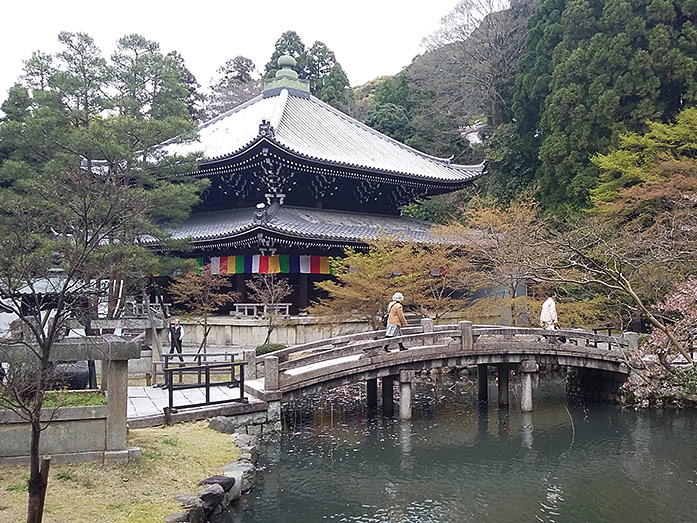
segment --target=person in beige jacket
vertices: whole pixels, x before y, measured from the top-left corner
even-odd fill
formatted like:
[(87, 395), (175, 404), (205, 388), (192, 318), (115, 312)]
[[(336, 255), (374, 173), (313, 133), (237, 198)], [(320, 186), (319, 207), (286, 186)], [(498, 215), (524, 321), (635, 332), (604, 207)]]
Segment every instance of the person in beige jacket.
[[(385, 337), (390, 338), (402, 335), (401, 327), (407, 326), (407, 322), (404, 316), (402, 302), (404, 299), (403, 293), (397, 292), (393, 295), (392, 300), (388, 306), (388, 317)], [(398, 342), (399, 350), (407, 350), (407, 348), (400, 342)], [(384, 349), (389, 352), (389, 343)]]

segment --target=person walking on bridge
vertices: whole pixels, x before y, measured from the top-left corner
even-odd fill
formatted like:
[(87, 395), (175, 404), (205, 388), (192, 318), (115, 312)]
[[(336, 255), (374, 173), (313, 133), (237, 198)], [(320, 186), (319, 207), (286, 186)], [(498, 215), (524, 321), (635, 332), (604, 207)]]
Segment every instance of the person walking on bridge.
[[(405, 298), (401, 292), (397, 292), (393, 295), (392, 300), (388, 305), (388, 316), (385, 337), (388, 338), (396, 337), (402, 335), (401, 327), (407, 326), (407, 322), (404, 316), (402, 302)], [(399, 350), (408, 350), (401, 342), (398, 342)], [(389, 351), (389, 344), (385, 347), (385, 351)]]
[(554, 330), (559, 328), (555, 301), (557, 296), (556, 292), (553, 290), (548, 293), (548, 298), (543, 304), (540, 316), (540, 325), (546, 330)]

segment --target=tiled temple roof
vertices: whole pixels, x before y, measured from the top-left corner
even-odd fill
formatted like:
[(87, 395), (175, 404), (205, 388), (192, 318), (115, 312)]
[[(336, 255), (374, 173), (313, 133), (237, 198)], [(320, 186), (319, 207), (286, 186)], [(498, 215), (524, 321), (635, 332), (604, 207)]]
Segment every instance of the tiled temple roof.
[(299, 157), (335, 165), (399, 175), (423, 181), (442, 182), (452, 184), (462, 183), (474, 179), (482, 173), (483, 165), (452, 165), (448, 159), (437, 158), (418, 151), (380, 133), (314, 97), (290, 88), (282, 88), (278, 93), (270, 96), (265, 93), (199, 126), (196, 139), (174, 139), (162, 145), (169, 154), (184, 155), (200, 151), (204, 156), (203, 167), (237, 154), (260, 139), (260, 124), (265, 121), (271, 124), (273, 135), (264, 137)]
[(377, 239), (383, 233), (405, 241), (414, 241), (422, 243), (439, 242), (430, 232), (431, 223), (405, 217), (377, 215), (339, 211), (273, 205), (263, 210), (266, 214), (260, 220), (258, 216), (259, 210), (252, 208), (236, 209), (203, 213), (193, 215), (177, 228), (168, 230), (173, 239), (189, 239), (194, 245), (204, 243), (228, 242), (249, 234), (253, 231), (263, 232), (267, 235), (279, 235), (309, 241), (325, 241), (337, 245), (363, 243), (367, 240)]

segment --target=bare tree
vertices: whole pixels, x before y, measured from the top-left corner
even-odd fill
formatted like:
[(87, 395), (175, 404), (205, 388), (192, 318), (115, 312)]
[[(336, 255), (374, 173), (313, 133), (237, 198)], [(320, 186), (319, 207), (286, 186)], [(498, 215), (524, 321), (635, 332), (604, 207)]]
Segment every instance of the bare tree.
[(246, 282), (250, 296), (255, 301), (264, 305), (266, 311), (267, 329), (267, 333), (264, 344), (269, 343), (270, 337), (278, 324), (278, 320), (280, 316), (276, 306), (278, 305), (292, 293), (293, 289), (287, 278), (280, 278), (273, 274), (256, 274), (252, 278)]
[(204, 330), (204, 334), (197, 352), (206, 351), (207, 339), (211, 329), (207, 320), (223, 306), (238, 299), (238, 293), (230, 291), (224, 292), (221, 291), (231, 283), (225, 275), (213, 275), (207, 266), (200, 273), (192, 272), (174, 278), (169, 290), (175, 302), (185, 307), (188, 312), (198, 317), (202, 323)]
[[(5, 308), (17, 316), (14, 331), (5, 337), (4, 345), (21, 347), (26, 357), (10, 362), (6, 379), (0, 387), (0, 403), (31, 423), (31, 430), (28, 523), (41, 522), (47, 475), (40, 471), (40, 437), (47, 425), (42, 418), (45, 392), (54, 385), (55, 379), (52, 352), (55, 344), (65, 336), (67, 319), (84, 308), (85, 302), (100, 289), (98, 283), (115, 273), (126, 274), (126, 265), (137, 268), (137, 259), (148, 259), (134, 243), (134, 238), (145, 231), (150, 203), (146, 193), (140, 188), (130, 185), (127, 179), (114, 176), (105, 177), (78, 170), (59, 174), (36, 182), (28, 180), (28, 191), (24, 194), (8, 190), (0, 191), (0, 290), (0, 297)], [(51, 252), (54, 268), (47, 274), (46, 270)]]
[(442, 18), (440, 28), (431, 35), (425, 38), (423, 44), (430, 50), (439, 50), (447, 54), (452, 72), (463, 81), (461, 88), (455, 95), (459, 97), (471, 97), (473, 93), (481, 93), (487, 103), (487, 109), (491, 125), (494, 129), (503, 123), (505, 98), (504, 91), (508, 84), (514, 80), (517, 72), (517, 62), (523, 51), (526, 38), (526, 23), (537, 4), (536, 0), (461, 0), (448, 15)]

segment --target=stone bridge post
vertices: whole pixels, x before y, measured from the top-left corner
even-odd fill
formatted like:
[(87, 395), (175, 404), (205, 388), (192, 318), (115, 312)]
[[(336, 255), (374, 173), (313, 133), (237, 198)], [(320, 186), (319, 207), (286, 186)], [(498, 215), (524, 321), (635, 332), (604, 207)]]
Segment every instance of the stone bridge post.
[(387, 416), (392, 416), (394, 412), (394, 396), (393, 392), (394, 376), (389, 375), (382, 377), (381, 383), (382, 381), (382, 404), (383, 414)]
[(538, 364), (533, 360), (523, 360), (520, 364), (520, 369), (522, 376), (521, 412), (532, 412), (533, 408), (532, 395), (532, 375), (538, 371)]
[(468, 321), (460, 321), (459, 326), (461, 334), (461, 350), (464, 352), (471, 351), (473, 347), (473, 339), (472, 322)]
[(366, 380), (366, 397), (367, 407), (372, 408), (377, 408), (377, 378), (372, 378)]
[(509, 404), (509, 389), (510, 367), (508, 364), (497, 365), (498, 383), (498, 404), (500, 408), (507, 408)]
[(243, 349), (243, 359), (247, 364), (245, 371), (245, 379), (249, 379), (253, 380), (257, 379), (257, 373), (256, 350), (254, 349)]
[(400, 388), (400, 404), (399, 409), (400, 419), (407, 420), (412, 419), (412, 383), (415, 379), (415, 371), (411, 370), (406, 371), (401, 371), (399, 376)]
[(266, 356), (264, 359), (264, 389), (268, 391), (271, 390), (280, 390), (279, 375), (279, 358), (275, 356)]
[(422, 318), (420, 322), (424, 333), (430, 333), (434, 332), (434, 326), (433, 319), (429, 318)]

